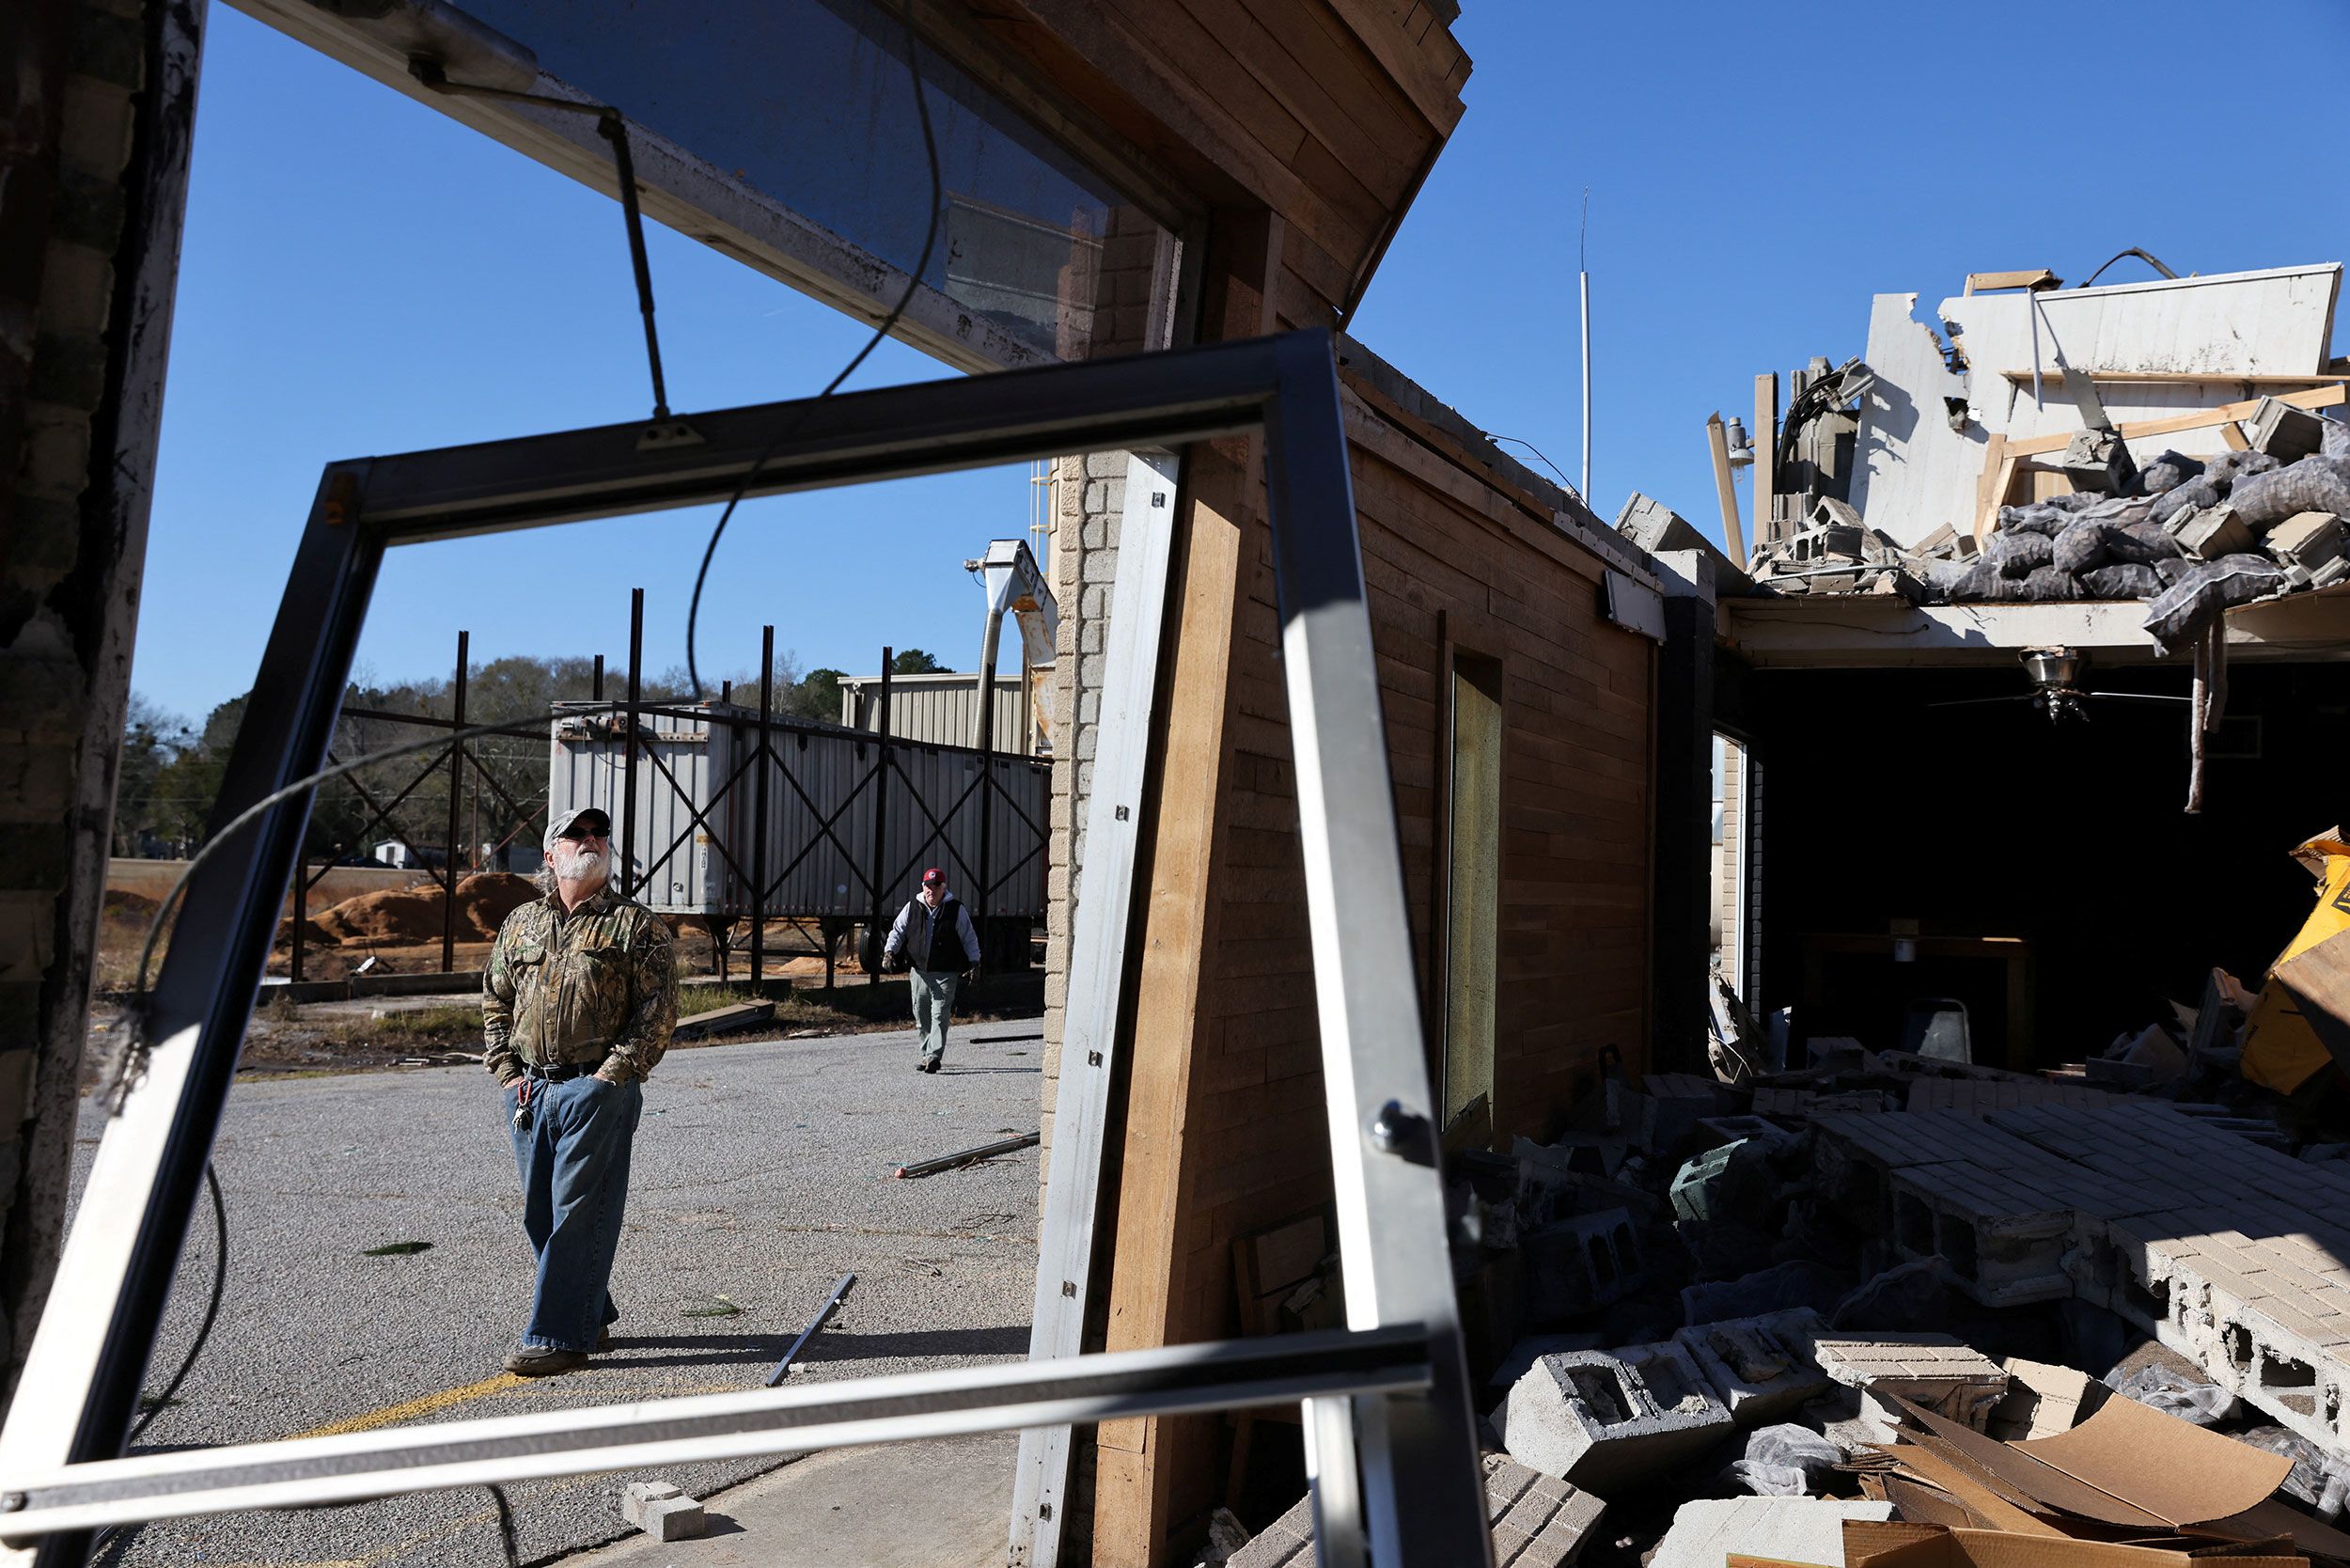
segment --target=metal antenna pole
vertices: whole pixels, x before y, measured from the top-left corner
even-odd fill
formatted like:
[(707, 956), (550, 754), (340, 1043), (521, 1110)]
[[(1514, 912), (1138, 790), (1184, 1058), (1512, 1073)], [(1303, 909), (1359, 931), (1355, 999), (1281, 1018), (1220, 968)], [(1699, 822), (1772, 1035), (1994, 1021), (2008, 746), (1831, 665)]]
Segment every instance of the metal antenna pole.
[(1589, 274), (1586, 263), (1585, 246), (1588, 231), (1589, 187), (1583, 195), (1582, 222), (1578, 239), (1578, 256), (1581, 333), (1581, 371), (1582, 445), (1580, 490), (1586, 506), (1591, 505), (1591, 447), (1592, 436), (1590, 318)]

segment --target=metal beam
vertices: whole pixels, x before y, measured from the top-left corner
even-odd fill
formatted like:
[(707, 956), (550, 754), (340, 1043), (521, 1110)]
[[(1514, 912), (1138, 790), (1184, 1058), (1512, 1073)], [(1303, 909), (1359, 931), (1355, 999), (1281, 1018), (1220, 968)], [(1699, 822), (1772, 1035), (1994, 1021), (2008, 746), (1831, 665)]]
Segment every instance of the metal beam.
[[(1100, 1190), (1133, 917), (1132, 893), (1176, 511), (1176, 463), (1170, 456), (1129, 453), (1108, 629), (1082, 868), (1073, 867), (1072, 970), (1064, 1007), (1055, 1142), (1048, 1157), (1029, 1357), (1038, 1361), (1078, 1355), (1091, 1295)], [(1049, 1568), (1058, 1562), (1070, 1478), (1073, 1432), (1064, 1424), (1024, 1430), (1017, 1457), (1009, 1558), (1014, 1568)], [(1073, 746), (1075, 706), (1073, 702), (1059, 744)]]
[(1006, 463), (1071, 453), (1167, 446), (1256, 429), (1274, 382), (1273, 339), (1256, 339), (1171, 353), (1016, 371), (683, 416), (695, 441), (649, 443), (639, 422), (374, 459), (368, 489), (366, 521), (400, 543), (721, 502), (757, 470), (746, 494), (759, 495)]
[(329, 1505), (465, 1484), (669, 1466), (1014, 1429), (1042, 1422), (1088, 1422), (1349, 1395), (1402, 1394), (1429, 1386), (1428, 1338), (1417, 1325), (1367, 1333), (1329, 1332), (1172, 1347), (1051, 1362), (1023, 1362), (506, 1417), (262, 1444), (175, 1450), (9, 1478), (24, 1505), (0, 1517), (8, 1541), (149, 1520), (258, 1509)]
[[(1334, 1541), (1362, 1530), (1381, 1563), (1473, 1564), (1490, 1558), (1468, 1390), (1452, 1293), (1383, 722), (1330, 337), (1307, 331), (1252, 342), (700, 416), (688, 441), (628, 425), (328, 467), (223, 783), (215, 830), (249, 809), (253, 819), (197, 869), (141, 1028), (151, 1047), (130, 1060), (0, 1444), (0, 1503), (9, 1534), (44, 1532), (42, 1564), (82, 1562), (87, 1527), (180, 1513), (300, 1505), (549, 1474), (1309, 1399), (1346, 1401), (1356, 1431), (1345, 1445), (1325, 1405), (1322, 1466), (1359, 1463), (1359, 1494), (1333, 1471), (1317, 1495)], [(1351, 1337), (1293, 1337), (754, 1394), (363, 1434), (294, 1444), (113, 1459), (122, 1445), (307, 817), (307, 779), (325, 751), (384, 545), (682, 505), (731, 494), (845, 483), (1065, 451), (1146, 447), (1263, 425), (1268, 506), (1292, 726)], [(1080, 967), (1123, 960), (1108, 939), (1072, 955)]]

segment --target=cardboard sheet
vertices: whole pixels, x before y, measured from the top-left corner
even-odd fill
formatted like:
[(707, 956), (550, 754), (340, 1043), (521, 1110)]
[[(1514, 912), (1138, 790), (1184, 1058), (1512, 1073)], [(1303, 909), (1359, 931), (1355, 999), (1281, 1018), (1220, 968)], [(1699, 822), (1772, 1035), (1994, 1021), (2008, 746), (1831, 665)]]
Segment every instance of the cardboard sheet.
[(2196, 1525), (2192, 1534), (2216, 1536), (2231, 1542), (2253, 1542), (2279, 1537), (2289, 1537), (2299, 1550), (2350, 1562), (2350, 1534), (2276, 1497), (2238, 1514)]
[[(2182, 1552), (2087, 1541), (1953, 1528), (1931, 1537), (1887, 1547), (1872, 1542), (1867, 1547), (1846, 1540), (1846, 1568), (2188, 1568), (2204, 1560)], [(2300, 1557), (2246, 1557), (2226, 1558), (2229, 1568), (2308, 1568), (2308, 1560)]]
[(2022, 1451), (2022, 1447), (2002, 1443), (1905, 1400), (1898, 1401), (1906, 1415), (2003, 1485), (2051, 1508), (2104, 1522), (2152, 1531), (2166, 1529), (2170, 1522)]
[(1902, 1520), (1906, 1523), (1935, 1525), (1950, 1528), (1973, 1528), (1977, 1517), (1954, 1497), (1925, 1484), (1897, 1477), (1885, 1477), (1878, 1482)]
[(2269, 1499), (2292, 1469), (2291, 1460), (2200, 1427), (2126, 1398), (2108, 1401), (2078, 1426), (2060, 1435), (2010, 1445), (2010, 1452), (2033, 1459), (2110, 1497), (2153, 1515), (2173, 1528), (2240, 1514)]
[(1900, 1508), (1905, 1519), (2062, 1538), (2066, 1532), (1995, 1493), (1964, 1461), (1914, 1443), (1884, 1450), (1959, 1505), (1965, 1517), (1933, 1517), (1926, 1510), (1932, 1499), (1917, 1499), (1927, 1505), (1915, 1514), (1888, 1483), (1887, 1497)]

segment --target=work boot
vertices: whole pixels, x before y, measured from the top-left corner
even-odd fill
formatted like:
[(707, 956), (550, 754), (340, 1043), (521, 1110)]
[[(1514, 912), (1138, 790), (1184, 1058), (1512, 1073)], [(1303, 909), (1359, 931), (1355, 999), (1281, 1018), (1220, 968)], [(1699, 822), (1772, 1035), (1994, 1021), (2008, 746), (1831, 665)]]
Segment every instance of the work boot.
[(940, 1073), (942, 1066), (942, 1060), (933, 1058), (924, 1062), (921, 1069), (925, 1073), (934, 1074)]
[(549, 1376), (585, 1366), (590, 1358), (588, 1352), (565, 1348), (519, 1345), (506, 1356), (505, 1364), (509, 1372), (526, 1377)]

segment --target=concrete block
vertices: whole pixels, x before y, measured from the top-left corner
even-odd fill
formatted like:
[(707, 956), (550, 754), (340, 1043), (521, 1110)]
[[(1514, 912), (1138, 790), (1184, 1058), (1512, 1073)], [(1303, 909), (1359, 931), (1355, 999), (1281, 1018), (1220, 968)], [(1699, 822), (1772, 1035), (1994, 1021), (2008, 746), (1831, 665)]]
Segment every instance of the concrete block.
[(2100, 1388), (2087, 1373), (2073, 1368), (2010, 1356), (2002, 1363), (2010, 1378), (2010, 1392), (1991, 1410), (1986, 1429), (1991, 1436), (2004, 1440), (2030, 1440), (2070, 1430), (2093, 1405)]
[[(1570, 1568), (1605, 1510), (1605, 1501), (1558, 1478), (1546, 1475), (1500, 1454), (1482, 1456), (1489, 1529), (1494, 1545), (1494, 1568)], [(1310, 1568), (1315, 1561), (1311, 1493), (1227, 1559), (1228, 1568)]]
[(2206, 561), (2256, 548), (2256, 537), (2232, 508), (2224, 502), (2215, 506), (2180, 513), (2164, 525), (2188, 556)]
[(1890, 1502), (1805, 1497), (1740, 1497), (1692, 1501), (1678, 1508), (1671, 1526), (1648, 1561), (1648, 1568), (1720, 1568), (1727, 1555), (1733, 1554), (1836, 1568), (1843, 1566), (1842, 1526), (1846, 1520), (1885, 1521), (1893, 1515)]
[(1675, 1215), (1679, 1219), (1703, 1222), (1711, 1219), (1728, 1179), (1732, 1162), (1739, 1158), (1741, 1151), (1747, 1151), (1749, 1159), (1757, 1142), (1744, 1139), (1727, 1143), (1692, 1158), (1682, 1166), (1671, 1183), (1668, 1195)]
[(2350, 529), (2346, 529), (2342, 519), (2330, 513), (2313, 511), (2298, 513), (2273, 527), (2266, 536), (2265, 547), (2276, 558), (2315, 572), (2350, 554)]
[(1530, 1314), (1537, 1323), (1549, 1323), (1611, 1304), (1637, 1286), (1645, 1277), (1645, 1264), (1628, 1211), (1617, 1208), (1559, 1220), (1526, 1235), (1523, 1247)]
[(1945, 1334), (1853, 1334), (1835, 1332), (1813, 1337), (1809, 1346), (1813, 1360), (1829, 1378), (1882, 1402), (1881, 1411), (1892, 1415), (1891, 1396), (1898, 1395), (1980, 1431), (1985, 1428), (1990, 1412), (2008, 1393), (2008, 1375), (2000, 1365)]
[(2063, 1298), (2074, 1294), (2074, 1283), (2063, 1265), (2074, 1230), (2074, 1209), (2060, 1199), (2034, 1191), (2029, 1181), (1970, 1160), (1912, 1167), (1894, 1173), (1890, 1181), (1896, 1248), (1906, 1259), (1940, 1257), (1959, 1289), (1987, 1306), (2003, 1307)]
[(1606, 1508), (1604, 1500), (1562, 1480), (1542, 1473), (1498, 1453), (1483, 1455), (1489, 1524), (1494, 1547), (1495, 1568), (1566, 1568), (1575, 1560)]
[(1836, 1386), (1810, 1356), (1809, 1341), (1822, 1330), (1819, 1317), (1810, 1308), (1796, 1308), (1786, 1311), (1684, 1328), (1674, 1335), (1706, 1376), (1716, 1396), (1740, 1425), (1751, 1426), (1784, 1418)]
[(1527, 1336), (1516, 1341), (1487, 1381), (1487, 1388), (1500, 1390), (1504, 1395), (1538, 1361), (1547, 1356), (1563, 1353), (1606, 1349), (1604, 1336), (1592, 1333), (1545, 1333)]
[(1495, 1417), (1509, 1454), (1522, 1464), (1605, 1495), (1616, 1487), (1664, 1475), (1734, 1428), (1735, 1422), (1686, 1350), (1669, 1341), (1606, 1352), (1566, 1353), (1544, 1357), (1520, 1378)]
[(630, 1482), (623, 1491), (621, 1509), (624, 1519), (659, 1542), (669, 1542), (695, 1538), (703, 1534), (707, 1522), (704, 1505), (667, 1482)]
[(2325, 423), (2317, 414), (2284, 402), (2273, 397), (2261, 397), (2251, 416), (2240, 424), (2251, 448), (2277, 458), (2287, 464), (2322, 449)]
[(1292, 1564), (1310, 1564), (1314, 1561), (1312, 1500), (1309, 1493), (1228, 1559), (1228, 1568), (1288, 1568)]
[(2082, 431), (2075, 435), (2063, 452), (2049, 459), (2049, 465), (2070, 476), (2077, 489), (2119, 494), (2137, 472), (2123, 438), (2114, 431)]

